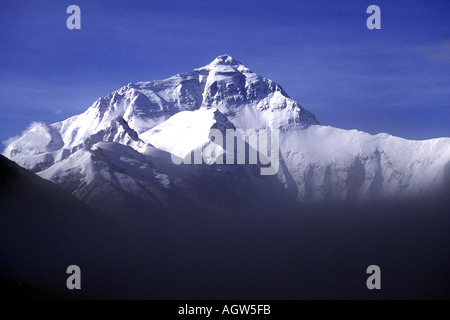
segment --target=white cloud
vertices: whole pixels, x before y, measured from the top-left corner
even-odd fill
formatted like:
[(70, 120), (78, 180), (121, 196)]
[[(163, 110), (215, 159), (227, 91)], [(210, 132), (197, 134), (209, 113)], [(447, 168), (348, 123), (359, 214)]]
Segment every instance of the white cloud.
[(35, 127), (41, 125), (45, 125), (45, 123), (41, 122), (32, 122), (22, 133), (21, 135), (14, 136), (2, 141), (2, 144), (6, 147), (13, 142), (17, 140), (27, 132), (34, 128)]

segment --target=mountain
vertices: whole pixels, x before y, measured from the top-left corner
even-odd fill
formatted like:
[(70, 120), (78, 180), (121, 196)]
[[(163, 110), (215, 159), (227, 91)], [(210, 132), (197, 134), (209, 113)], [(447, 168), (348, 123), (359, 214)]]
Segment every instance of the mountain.
[[(279, 85), (258, 75), (228, 55), (222, 55), (204, 67), (163, 80), (130, 84), (98, 100), (83, 113), (54, 124), (35, 123), (20, 137), (11, 142), (4, 151), (4, 155), (41, 176), (60, 185), (66, 190), (98, 209), (105, 211), (144, 208), (150, 211), (165, 209), (173, 210), (202, 208), (217, 209), (244, 204), (249, 205), (272, 206), (294, 201), (302, 203), (320, 202), (381, 200), (433, 195), (448, 190), (450, 183), (450, 137), (421, 141), (411, 141), (384, 134), (372, 135), (354, 130), (349, 131), (320, 125), (314, 116), (291, 98)], [(262, 176), (259, 172), (264, 164), (212, 164), (220, 154), (236, 154), (237, 150), (228, 149), (218, 141), (211, 141), (211, 134), (218, 131), (226, 135), (227, 130), (240, 130), (247, 132), (265, 129), (269, 133), (279, 132), (279, 169), (275, 176)], [(174, 158), (185, 158), (195, 151), (209, 150), (214, 156), (199, 164), (176, 164)], [(256, 146), (242, 136), (235, 143), (243, 142), (249, 152)]]

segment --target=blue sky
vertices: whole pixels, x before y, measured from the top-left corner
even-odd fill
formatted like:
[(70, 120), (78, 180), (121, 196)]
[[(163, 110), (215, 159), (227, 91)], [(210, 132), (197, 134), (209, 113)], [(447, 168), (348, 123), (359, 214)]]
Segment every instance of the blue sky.
[[(366, 1), (359, 0), (331, 1), (198, 0), (96, 1), (40, 1), (0, 0), (0, 141), (19, 134), (33, 121), (55, 122), (84, 111), (98, 98), (128, 83), (161, 79), (205, 65), (221, 54), (229, 54), (257, 73), (280, 84), (289, 95), (314, 114), (322, 124), (348, 129), (357, 129), (373, 133), (385, 132), (410, 139), (423, 139), (450, 135), (450, 1), (416, 1), (412, 0)], [(66, 25), (66, 9), (71, 3), (81, 7), (81, 30), (67, 30)], [(366, 9), (371, 3), (381, 7), (381, 30), (367, 30), (366, 25)]]

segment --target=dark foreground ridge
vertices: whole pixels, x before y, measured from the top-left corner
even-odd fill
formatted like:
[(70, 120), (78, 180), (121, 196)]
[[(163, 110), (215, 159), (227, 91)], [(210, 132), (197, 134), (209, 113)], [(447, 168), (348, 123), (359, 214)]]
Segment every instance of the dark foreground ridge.
[[(216, 212), (182, 212), (169, 214), (162, 212), (138, 212), (134, 215), (123, 216), (97, 212), (55, 185), (19, 167), (2, 156), (0, 162), (0, 276), (1, 296), (7, 298), (135, 298), (158, 299), (313, 299), (317, 298), (348, 299), (397, 299), (450, 298), (450, 218), (448, 214), (448, 201), (439, 199), (377, 204), (341, 204), (333, 206), (285, 207), (253, 210), (243, 206), (232, 211)], [(82, 275), (82, 290), (70, 292), (66, 287), (66, 267), (73, 264), (80, 266)], [(367, 267), (374, 264), (380, 266), (382, 273), (382, 290), (371, 290), (366, 289)]]

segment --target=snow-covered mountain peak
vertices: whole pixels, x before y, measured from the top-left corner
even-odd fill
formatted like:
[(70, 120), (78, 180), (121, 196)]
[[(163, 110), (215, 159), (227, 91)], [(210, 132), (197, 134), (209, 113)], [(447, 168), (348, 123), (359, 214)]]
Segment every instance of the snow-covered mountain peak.
[(200, 73), (202, 75), (208, 74), (212, 76), (217, 75), (229, 76), (233, 77), (239, 74), (245, 78), (247, 77), (251, 77), (263, 79), (258, 75), (254, 73), (240, 62), (232, 57), (226, 54), (217, 57), (209, 64), (203, 67), (195, 69), (194, 72)]
[(152, 145), (161, 150), (169, 152), (177, 157), (184, 158), (192, 151), (196, 149), (201, 148), (210, 143), (210, 135), (211, 129), (215, 129), (219, 130), (223, 133), (228, 129), (235, 129), (234, 125), (222, 114), (217, 109), (211, 108), (202, 108), (192, 111), (182, 111), (173, 116), (168, 120), (140, 135), (142, 140)]
[[(21, 137), (10, 143), (3, 155), (51, 180), (55, 181), (83, 199), (95, 198), (97, 187), (107, 180), (126, 194), (130, 192), (139, 198), (161, 201), (160, 179), (164, 180), (163, 189), (170, 185), (158, 170), (162, 170), (175, 181), (182, 181), (172, 174), (173, 170), (185, 176), (183, 188), (193, 188), (193, 198), (205, 198), (197, 191), (198, 183), (191, 180), (191, 174), (202, 177), (202, 184), (209, 185), (210, 177), (232, 177), (231, 189), (235, 189), (235, 177), (242, 177), (241, 168), (224, 166), (194, 167), (174, 166), (170, 156), (183, 158), (194, 150), (214, 148), (214, 156), (223, 151), (210, 137), (213, 128), (222, 131), (229, 129), (280, 129), (280, 169), (277, 176), (279, 185), (285, 187), (290, 195), (300, 201), (312, 201), (352, 199), (366, 199), (432, 192), (449, 185), (450, 139), (439, 139), (415, 142), (384, 135), (373, 136), (363, 133), (320, 126), (314, 115), (290, 98), (280, 85), (253, 72), (235, 59), (223, 54), (204, 67), (162, 80), (129, 84), (97, 100), (83, 113), (54, 124), (34, 123)], [(160, 154), (165, 161), (156, 162)], [(133, 156), (125, 156), (126, 151)]]
[(209, 64), (201, 68), (195, 69), (198, 70), (213, 70), (221, 67), (222, 66), (229, 66), (229, 67), (237, 69), (241, 67), (242, 67), (246, 69), (245, 65), (244, 67), (241, 62), (226, 54), (217, 57)]
[(269, 79), (264, 78), (253, 72), (231, 56), (227, 55), (221, 55), (205, 66), (186, 73), (176, 75), (166, 79), (148, 82), (131, 83), (108, 95), (97, 100), (82, 116), (84, 126), (88, 126), (92, 129), (100, 127), (102, 123), (108, 123), (113, 119), (120, 116), (127, 122), (131, 129), (140, 134), (147, 131), (181, 111), (193, 111), (202, 108), (214, 108), (218, 110), (234, 124), (244, 128), (265, 128), (269, 127), (284, 128), (293, 126), (304, 127), (318, 123), (314, 116), (290, 98), (280, 86)]

